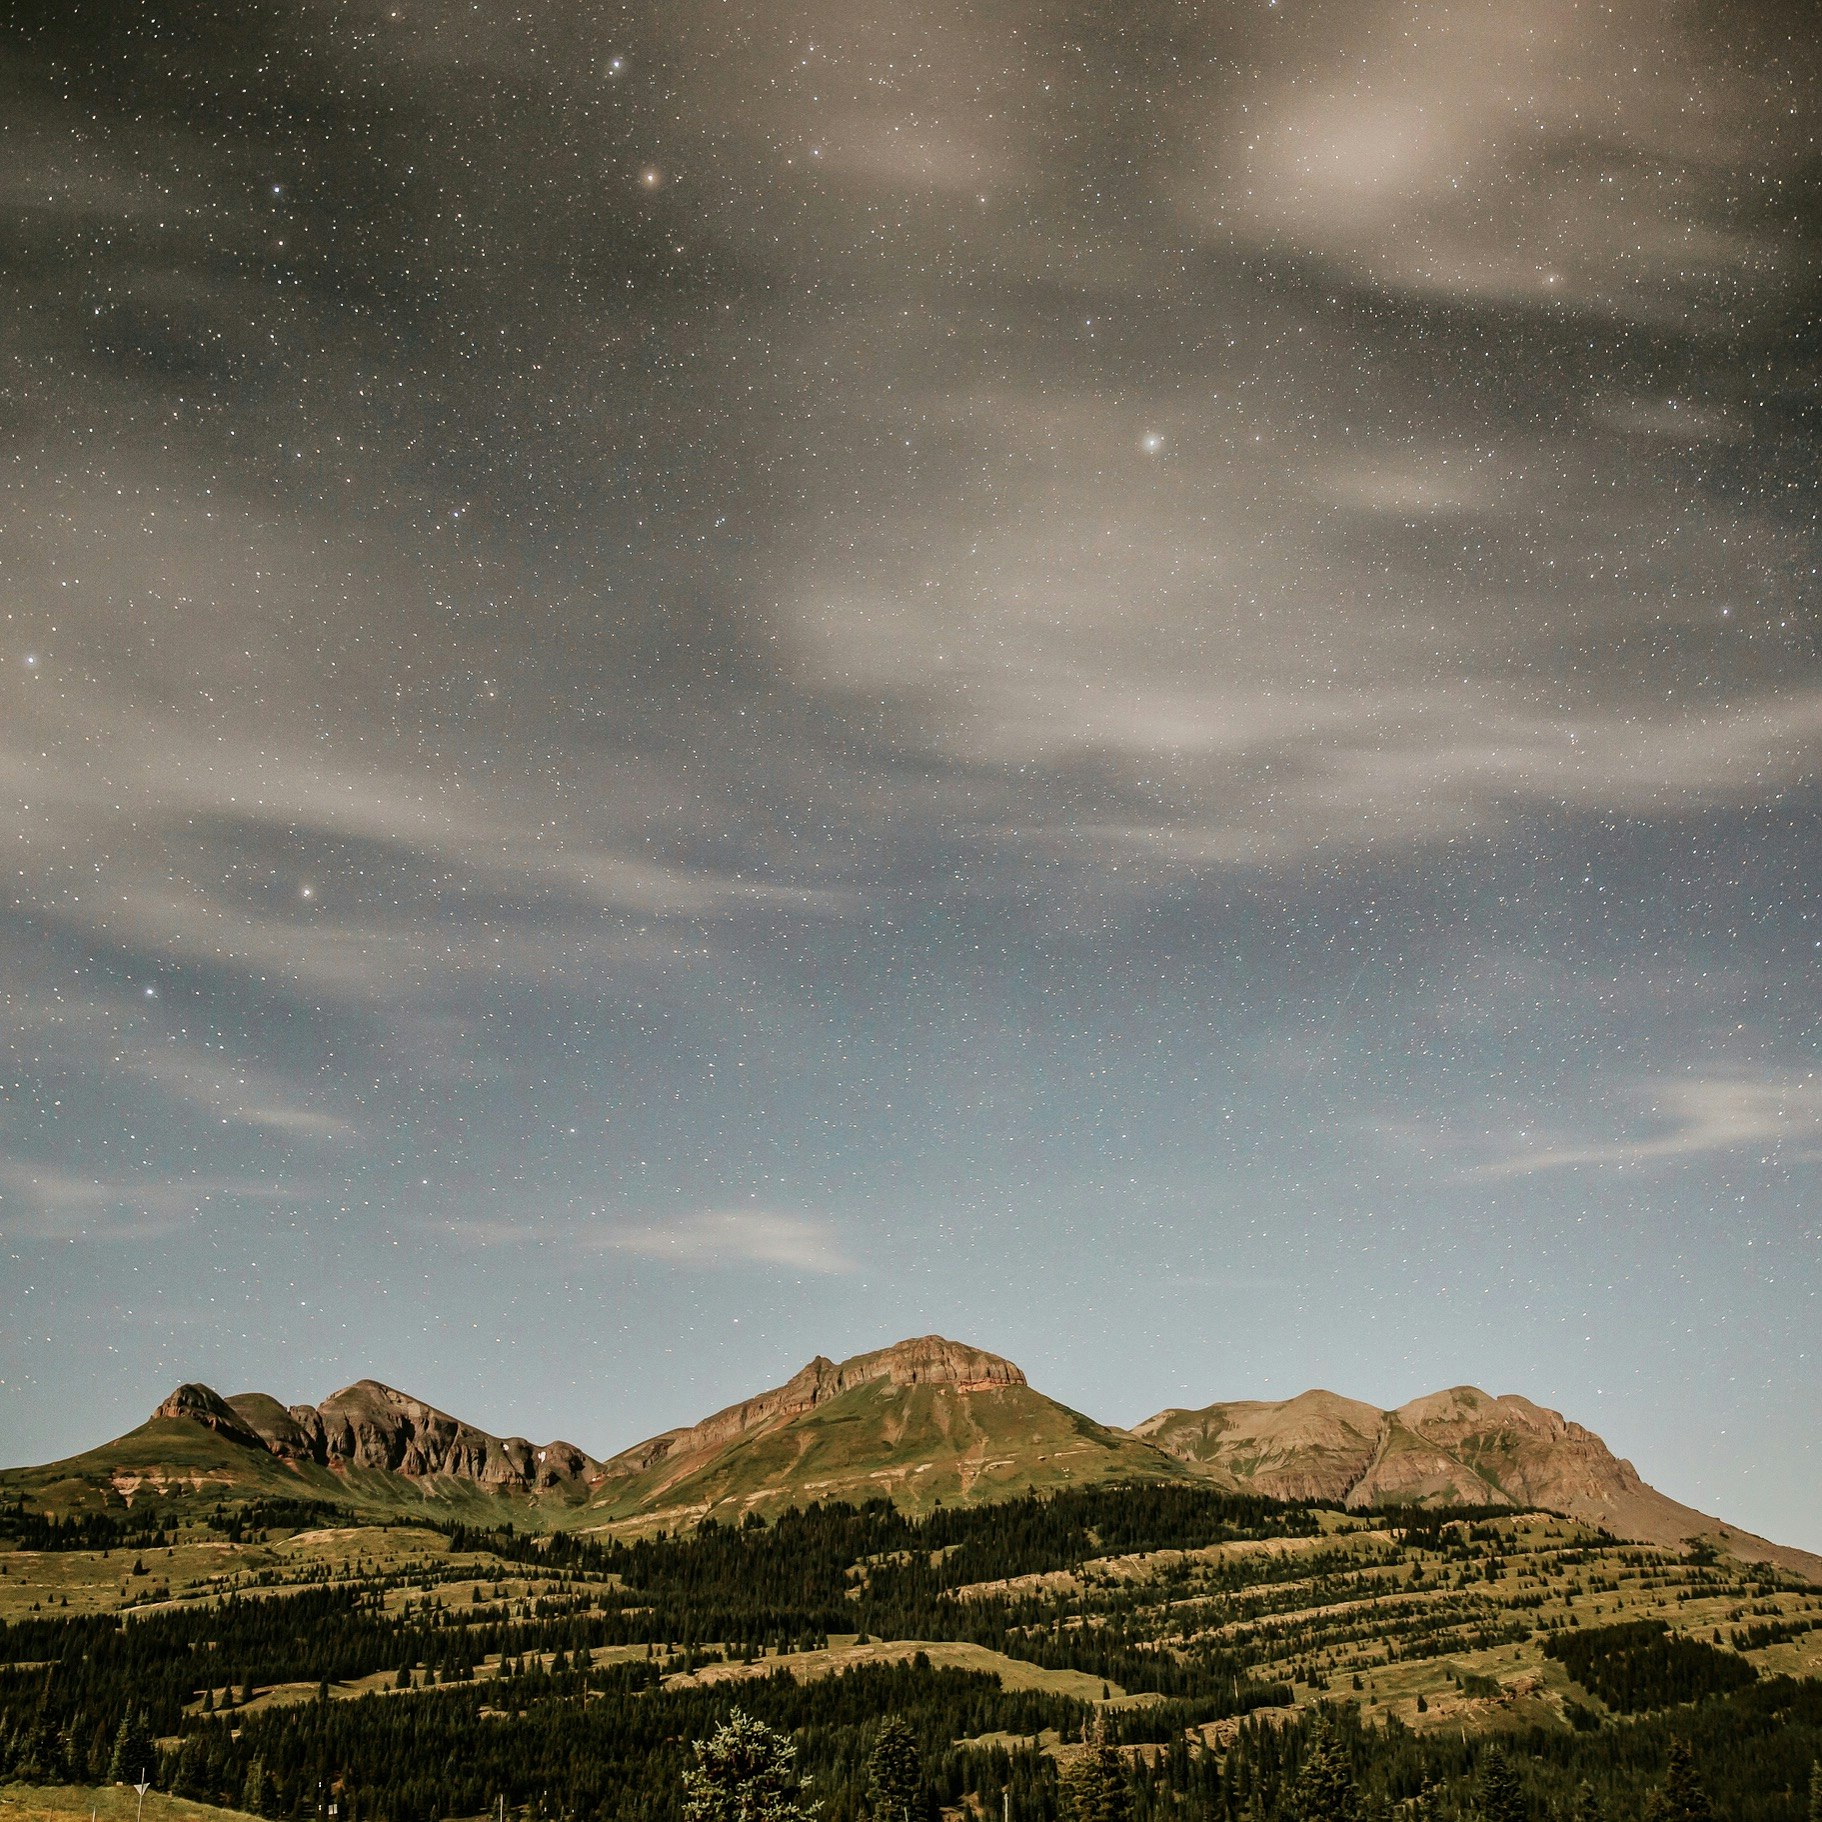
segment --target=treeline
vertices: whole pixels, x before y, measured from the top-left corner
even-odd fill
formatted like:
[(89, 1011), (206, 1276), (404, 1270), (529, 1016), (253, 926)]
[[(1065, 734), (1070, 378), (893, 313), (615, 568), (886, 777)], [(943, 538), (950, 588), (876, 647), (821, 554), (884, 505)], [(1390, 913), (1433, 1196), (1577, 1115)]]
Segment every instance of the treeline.
[[(1018, 1822), (1052, 1822), (1059, 1809), (1055, 1764), (1034, 1737), (1079, 1736), (1091, 1710), (1060, 1697), (1003, 1691), (995, 1678), (914, 1661), (800, 1683), (780, 1672), (713, 1687), (660, 1686), (663, 1673), (719, 1657), (822, 1644), (832, 1632), (905, 1640), (968, 1640), (1160, 1699), (1103, 1711), (1109, 1743), (1125, 1748), (1130, 1822), (1356, 1822), (1352, 1816), (1307, 1818), (1289, 1808), (1310, 1736), (1283, 1677), (1325, 1689), (1337, 1648), (1371, 1638), (1393, 1659), (1462, 1653), (1530, 1635), (1530, 1621), (1489, 1603), (1469, 1563), (1438, 1577), (1458, 1549), (1497, 1549), (1505, 1535), (1489, 1514), (1424, 1514), (1367, 1553), (1313, 1540), (1287, 1563), (1274, 1551), (1167, 1559), (1144, 1587), (1095, 1570), (1052, 1587), (1042, 1578), (1114, 1553), (1198, 1549), (1239, 1539), (1320, 1539), (1319, 1513), (1203, 1488), (1092, 1489), (910, 1518), (886, 1504), (812, 1506), (777, 1518), (623, 1542), (446, 1527), (452, 1554), (403, 1568), (344, 1564), (336, 1579), (121, 1616), (28, 1617), (0, 1627), (0, 1776), (92, 1782), (145, 1766), (163, 1787), (286, 1822), (324, 1822), (331, 1795), (341, 1822), (419, 1822), (484, 1812), (502, 1798), (519, 1822), (673, 1821), (688, 1747), (738, 1702), (795, 1738), (829, 1822), (859, 1822), (871, 1730), (885, 1712), (903, 1713), (922, 1746), (929, 1804)], [(1762, 1677), (1735, 1656), (1646, 1623), (1550, 1632), (1544, 1647), (1626, 1723), (1516, 1737), (1511, 1754), (1520, 1810), (1488, 1812), (1474, 1743), (1334, 1720), (1327, 1749), (1348, 1755), (1366, 1822), (1636, 1822), (1674, 1727), (1692, 1741), (1724, 1822), (1801, 1822), (1800, 1792), (1822, 1744), (1822, 1684)], [(215, 1525), (263, 1533), (299, 1518), (276, 1501), (217, 1510)], [(1190, 1746), (1185, 1733), (1218, 1721), (1239, 1728), (1225, 1759)], [(248, 1706), (279, 1683), (319, 1687), (316, 1698)], [(331, 1696), (331, 1687), (377, 1676), (388, 1693)], [(1401, 1594), (1435, 1583), (1434, 1601), (1398, 1604)], [(634, 1648), (596, 1664), (605, 1646)]]
[[(1064, 1809), (1054, 1756), (1038, 1751), (1039, 1739), (1080, 1739), (1091, 1718), (1083, 1706), (1059, 1697), (1003, 1691), (995, 1678), (919, 1660), (801, 1682), (782, 1672), (729, 1685), (655, 1691), (641, 1662), (593, 1679), (590, 1699), (544, 1675), (399, 1698), (378, 1696), (195, 1719), (152, 1769), (161, 1787), (284, 1822), (314, 1822), (334, 1800), (342, 1822), (423, 1822), (484, 1813), (500, 1799), (517, 1822), (679, 1822), (679, 1783), (691, 1747), (738, 1706), (793, 1737), (826, 1822), (862, 1822), (868, 1750), (882, 1716), (902, 1715), (916, 1736), (926, 1774), (917, 1822), (936, 1822), (944, 1807), (1020, 1822), (1055, 1822)], [(1397, 1723), (1363, 1728), (1353, 1710), (1305, 1711), (1287, 1722), (1243, 1721), (1224, 1756), (1194, 1748), (1180, 1732), (1153, 1752), (1124, 1758), (1122, 1804), (1134, 1822), (1680, 1822), (1653, 1802), (1674, 1740), (1683, 1742), (1717, 1822), (1804, 1822), (1812, 1768), (1822, 1753), (1822, 1684), (1778, 1677), (1669, 1715), (1655, 1714), (1587, 1734), (1538, 1729), (1491, 1740), (1444, 1733), (1417, 1735)], [(38, 1723), (0, 1731), (0, 1777), (98, 1776)], [(1331, 1810), (1308, 1812), (1308, 1759), (1321, 1749), (1340, 1761), (1345, 1789), (1330, 1766)]]
[(1753, 1665), (1734, 1653), (1692, 1638), (1670, 1633), (1662, 1620), (1641, 1620), (1547, 1636), (1543, 1645), (1544, 1653), (1562, 1663), (1571, 1677), (1617, 1713), (1633, 1714), (1695, 1701), (1740, 1688), (1756, 1680)]
[(163, 1546), (175, 1540), (176, 1533), (155, 1510), (116, 1517), (107, 1513), (82, 1513), (59, 1517), (30, 1511), (22, 1502), (0, 1506), (0, 1536), (29, 1551), (107, 1551), (118, 1548), (140, 1549)]
[[(638, 1662), (587, 1675), (588, 1698), (580, 1701), (581, 1681), (541, 1673), (399, 1698), (322, 1701), (194, 1720), (155, 1768), (157, 1782), (179, 1795), (279, 1819), (316, 1816), (322, 1792), (333, 1792), (344, 1822), (416, 1822), (485, 1812), (500, 1798), (518, 1815), (550, 1818), (675, 1817), (679, 1776), (690, 1759), (689, 1743), (724, 1718), (732, 1702), (796, 1736), (831, 1822), (861, 1813), (869, 1733), (882, 1714), (898, 1713), (912, 1723), (926, 1764), (938, 1768), (931, 1803), (961, 1795), (966, 1780), (955, 1740), (996, 1733), (1028, 1740), (1048, 1729), (1081, 1732), (1083, 1705), (1063, 1698), (1003, 1690), (993, 1675), (934, 1666), (920, 1654), (912, 1663), (859, 1666), (842, 1675), (801, 1683), (782, 1671), (729, 1686), (654, 1690), (648, 1666)], [(113, 1739), (49, 1741), (40, 1725), (0, 1741), (0, 1773), (38, 1779), (88, 1775)]]
[(228, 1504), (221, 1501), (207, 1517), (207, 1527), (231, 1542), (259, 1541), (272, 1531), (291, 1533), (303, 1529), (334, 1526), (354, 1526), (363, 1522), (352, 1508), (312, 1501), (284, 1498), (260, 1497)]
[(884, 1638), (955, 1639), (984, 1644), (1050, 1667), (1076, 1669), (1141, 1692), (1219, 1700), (1231, 1714), (1289, 1694), (1253, 1688), (1243, 1654), (1203, 1648), (1187, 1654), (1132, 1637), (1122, 1614), (1095, 1628), (1065, 1625), (1081, 1601), (1031, 1588), (987, 1589), (958, 1601), (956, 1591), (1061, 1570), (1110, 1554), (1203, 1547), (1243, 1539), (1319, 1536), (1317, 1510), (1209, 1489), (1168, 1486), (1094, 1488), (909, 1517), (884, 1500), (853, 1506), (838, 1503), (788, 1510), (769, 1525), (753, 1518), (738, 1526), (707, 1520), (685, 1534), (601, 1543), (559, 1536), (548, 1540), (449, 1526), (452, 1549), (493, 1551), (519, 1562), (555, 1563), (617, 1584), (597, 1591), (598, 1612), (576, 1623), (571, 1644), (728, 1645), (741, 1652), (816, 1646), (831, 1632), (856, 1631)]
[(1042, 1572), (1073, 1569), (1093, 1557), (1169, 1549), (1194, 1549), (1236, 1540), (1320, 1535), (1322, 1508), (1192, 1486), (1139, 1484), (1071, 1489), (980, 1506), (944, 1508), (913, 1517), (882, 1498), (856, 1505), (837, 1502), (789, 1509), (769, 1524), (754, 1515), (738, 1526), (707, 1518), (687, 1532), (605, 1543), (563, 1532), (542, 1535), (456, 1523), (437, 1525), (456, 1549), (485, 1551), (509, 1560), (619, 1575), (643, 1588), (696, 1589), (727, 1584), (726, 1560), (737, 1555), (744, 1575), (758, 1578), (759, 1599), (801, 1608), (844, 1598), (850, 1565), (902, 1553), (924, 1557), (928, 1586), (942, 1589)]

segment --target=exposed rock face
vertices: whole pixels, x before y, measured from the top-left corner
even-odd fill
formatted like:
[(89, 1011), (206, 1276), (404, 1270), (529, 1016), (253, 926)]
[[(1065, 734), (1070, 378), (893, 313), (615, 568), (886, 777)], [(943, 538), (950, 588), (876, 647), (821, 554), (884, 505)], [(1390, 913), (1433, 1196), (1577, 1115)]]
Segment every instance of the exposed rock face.
[(1280, 1402), (1244, 1401), (1160, 1412), (1129, 1433), (1107, 1430), (1032, 1393), (1020, 1368), (1000, 1357), (938, 1336), (924, 1336), (837, 1362), (819, 1355), (785, 1384), (635, 1446), (603, 1465), (573, 1444), (496, 1437), (374, 1380), (360, 1380), (317, 1405), (290, 1406), (256, 1392), (225, 1399), (203, 1384), (180, 1385), (153, 1417), (195, 1423), (234, 1443), (291, 1463), (428, 1480), (446, 1478), (505, 1492), (588, 1498), (590, 1508), (642, 1511), (703, 1480), (722, 1453), (743, 1456), (765, 1495), (821, 1497), (836, 1484), (873, 1496), (907, 1471), (890, 1414), (876, 1428), (882, 1465), (867, 1454), (875, 1431), (841, 1432), (848, 1455), (832, 1466), (803, 1465), (829, 1452), (804, 1415), (862, 1385), (942, 1388), (937, 1442), (952, 1448), (951, 1427), (975, 1437), (958, 1458), (956, 1485), (967, 1495), (980, 1475), (1029, 1455), (1054, 1485), (1069, 1478), (1069, 1460), (1119, 1456), (1106, 1473), (1137, 1480), (1191, 1471), (1223, 1486), (1290, 1500), (1328, 1501), (1358, 1509), (1405, 1503), (1541, 1506), (1603, 1527), (1618, 1536), (1669, 1545), (1705, 1538), (1747, 1560), (1773, 1562), (1822, 1582), (1822, 1558), (1746, 1533), (1658, 1493), (1592, 1431), (1526, 1399), (1456, 1386), (1389, 1411), (1320, 1390)]
[(377, 1381), (363, 1380), (332, 1395), (319, 1406), (286, 1407), (264, 1393), (245, 1393), (224, 1400), (204, 1385), (183, 1385), (154, 1414), (198, 1421), (231, 1439), (262, 1448), (282, 1460), (309, 1461), (333, 1468), (371, 1468), (414, 1478), (445, 1476), (504, 1490), (544, 1491), (570, 1484), (586, 1485), (599, 1477), (600, 1464), (572, 1444), (557, 1441), (540, 1447), (521, 1437), (498, 1438)]
[(1747, 1560), (1773, 1561), (1813, 1578), (1822, 1564), (1810, 1554), (1771, 1543), (1668, 1498), (1644, 1482), (1631, 1462), (1617, 1458), (1594, 1432), (1524, 1398), (1458, 1386), (1386, 1411), (1317, 1390), (1280, 1403), (1242, 1402), (1164, 1411), (1137, 1426), (1134, 1432), (1223, 1485), (1289, 1499), (1321, 1499), (1360, 1508), (1404, 1503), (1542, 1507), (1603, 1527), (1618, 1536), (1671, 1545), (1708, 1537)]
[(285, 1460), (324, 1460), (322, 1421), (313, 1406), (287, 1407), (264, 1393), (235, 1394), (228, 1402), (241, 1421), (254, 1432), (271, 1453)]
[(784, 1385), (728, 1407), (694, 1425), (660, 1434), (611, 1459), (605, 1470), (610, 1475), (639, 1473), (661, 1461), (713, 1449), (748, 1431), (776, 1426), (861, 1384), (882, 1380), (898, 1385), (942, 1385), (966, 1393), (1027, 1384), (1023, 1371), (1010, 1361), (976, 1348), (933, 1335), (909, 1340), (836, 1363), (819, 1354)]
[(195, 1422), (235, 1441), (246, 1443), (258, 1442), (259, 1438), (227, 1402), (206, 1385), (193, 1382), (181, 1385), (156, 1408), (153, 1419), (182, 1419)]
[(1135, 1433), (1226, 1484), (1287, 1500), (1341, 1501), (1366, 1472), (1377, 1446), (1383, 1415), (1376, 1407), (1317, 1389), (1282, 1403), (1247, 1401), (1215, 1405), (1199, 1411), (1168, 1410), (1136, 1426)]

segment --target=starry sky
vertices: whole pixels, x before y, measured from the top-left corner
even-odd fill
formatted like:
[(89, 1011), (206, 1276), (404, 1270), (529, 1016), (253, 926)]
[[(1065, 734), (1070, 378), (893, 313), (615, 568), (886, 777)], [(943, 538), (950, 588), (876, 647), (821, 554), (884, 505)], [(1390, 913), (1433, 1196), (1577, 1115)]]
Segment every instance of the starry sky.
[(833, 1356), (934, 1329), (1012, 1355), (1040, 1387), (1105, 1419), (1320, 1385), (1387, 1405), (1456, 1382), (1525, 1393), (1593, 1426), (1665, 1491), (1787, 1541), (1822, 1548), (1822, 648), (1817, 635), (1822, 71), (1808, 5), (1644, 0), (711, 0), (680, 6), (479, 0), (49, 1), (13, 10), (0, 67), (0, 757), (7, 885), (0, 897), (0, 1460), (44, 1460), (119, 1433), (183, 1378), (309, 1400), (371, 1373), (488, 1427), (610, 1451)]

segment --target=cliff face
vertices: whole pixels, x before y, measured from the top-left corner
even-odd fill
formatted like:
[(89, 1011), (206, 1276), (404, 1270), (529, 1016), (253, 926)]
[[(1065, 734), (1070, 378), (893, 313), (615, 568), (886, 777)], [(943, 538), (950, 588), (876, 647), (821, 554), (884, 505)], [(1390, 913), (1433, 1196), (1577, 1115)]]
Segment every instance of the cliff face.
[(587, 1506), (603, 1523), (688, 1524), (710, 1515), (735, 1521), (817, 1501), (865, 1501), (887, 1496), (912, 1512), (1107, 1482), (1183, 1481), (1190, 1477), (1180, 1464), (1126, 1432), (1107, 1428), (1032, 1389), (1018, 1367), (1002, 1357), (936, 1336), (924, 1336), (837, 1362), (819, 1355), (782, 1385), (639, 1445), (610, 1461)]
[(178, 1386), (152, 1413), (153, 1420), (174, 1419), (195, 1422), (231, 1440), (247, 1444), (259, 1443), (262, 1439), (242, 1419), (230, 1404), (206, 1385), (192, 1382)]
[(748, 1432), (775, 1427), (862, 1384), (884, 1380), (899, 1386), (940, 1385), (965, 1393), (1027, 1384), (1024, 1373), (1014, 1363), (979, 1349), (932, 1335), (909, 1340), (837, 1363), (819, 1354), (782, 1386), (729, 1406), (693, 1425), (656, 1436), (613, 1458), (605, 1467), (609, 1475), (637, 1473), (666, 1460), (716, 1449)]
[(520, 1437), (501, 1438), (479, 1430), (422, 1401), (373, 1380), (362, 1380), (332, 1395), (320, 1405), (285, 1406), (264, 1393), (244, 1393), (225, 1400), (204, 1385), (182, 1385), (154, 1414), (199, 1422), (230, 1439), (261, 1448), (282, 1460), (312, 1462), (325, 1467), (377, 1469), (411, 1478), (449, 1477), (500, 1490), (542, 1491), (597, 1479), (601, 1465), (574, 1445), (560, 1441), (540, 1446)]
[(1524, 1398), (1457, 1386), (1387, 1410), (1318, 1389), (1284, 1401), (1238, 1401), (1161, 1412), (1127, 1432), (1102, 1427), (1035, 1393), (1012, 1361), (939, 1336), (923, 1336), (836, 1362), (820, 1354), (783, 1384), (599, 1462), (573, 1444), (494, 1436), (376, 1380), (363, 1379), (315, 1405), (287, 1406), (260, 1392), (224, 1397), (196, 1382), (177, 1387), (153, 1416), (202, 1426), (232, 1445), (287, 1463), (345, 1474), (371, 1472), (586, 1503), (610, 1523), (662, 1511), (824, 1498), (978, 1499), (1096, 1479), (1150, 1480), (1194, 1474), (1226, 1488), (1363, 1509), (1409, 1503), (1542, 1507), (1600, 1526), (1617, 1536), (1672, 1546), (1704, 1538), (1747, 1560), (1769, 1561), (1822, 1581), (1822, 1558), (1759, 1538), (1662, 1495), (1590, 1430)]
[(1168, 1409), (1136, 1426), (1135, 1433), (1224, 1486), (1285, 1498), (1333, 1501), (1358, 1509), (1403, 1503), (1538, 1506), (1603, 1527), (1618, 1536), (1669, 1545), (1710, 1538), (1744, 1559), (1770, 1561), (1815, 1578), (1822, 1563), (1809, 1553), (1774, 1544), (1674, 1501), (1644, 1482), (1631, 1462), (1616, 1457), (1596, 1433), (1518, 1395), (1492, 1396), (1473, 1387), (1458, 1387), (1422, 1397), (1389, 1411), (1317, 1391), (1285, 1401), (1216, 1404), (1198, 1410)]

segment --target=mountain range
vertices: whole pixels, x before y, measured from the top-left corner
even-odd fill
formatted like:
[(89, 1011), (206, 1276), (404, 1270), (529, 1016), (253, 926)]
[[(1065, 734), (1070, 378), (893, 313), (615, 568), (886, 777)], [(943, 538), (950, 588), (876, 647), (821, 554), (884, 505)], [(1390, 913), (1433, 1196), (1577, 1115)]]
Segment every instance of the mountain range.
[(59, 1463), (0, 1472), (0, 1495), (56, 1511), (79, 1511), (153, 1492), (181, 1499), (258, 1495), (331, 1504), (388, 1517), (413, 1512), (568, 1529), (648, 1529), (777, 1512), (813, 1500), (887, 1498), (914, 1511), (1094, 1483), (1175, 1481), (1359, 1509), (1414, 1504), (1545, 1508), (1624, 1537), (1668, 1546), (1704, 1542), (1743, 1560), (1769, 1562), (1822, 1583), (1822, 1557), (1755, 1536), (1658, 1493), (1591, 1431), (1521, 1397), (1457, 1387), (1387, 1410), (1317, 1389), (1281, 1402), (1245, 1401), (1163, 1411), (1128, 1430), (1103, 1424), (1037, 1392), (1009, 1359), (930, 1335), (835, 1362), (819, 1355), (784, 1384), (602, 1460), (571, 1443), (496, 1436), (374, 1380), (361, 1380), (316, 1405), (288, 1405), (261, 1392), (222, 1396), (203, 1384), (183, 1384), (129, 1435)]

